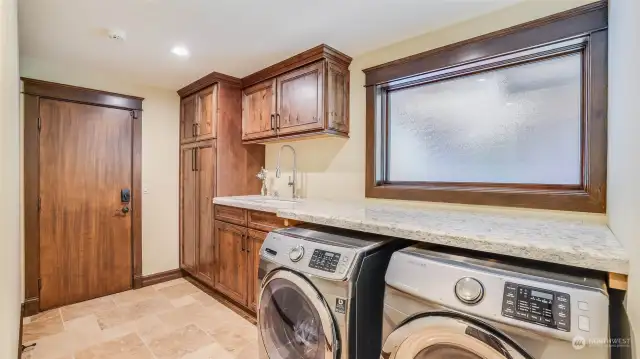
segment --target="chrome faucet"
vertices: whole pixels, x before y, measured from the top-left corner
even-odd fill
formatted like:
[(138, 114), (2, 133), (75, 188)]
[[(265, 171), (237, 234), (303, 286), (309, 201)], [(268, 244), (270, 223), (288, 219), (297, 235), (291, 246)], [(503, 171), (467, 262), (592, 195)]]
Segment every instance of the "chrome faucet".
[(282, 150), (286, 147), (292, 150), (293, 156), (293, 167), (292, 172), (293, 180), (290, 175), (289, 179), (288, 186), (292, 187), (292, 196), (294, 199), (297, 198), (296, 191), (296, 176), (297, 172), (296, 159), (296, 154), (295, 150), (292, 146), (288, 145), (283, 145), (279, 151), (276, 170), (276, 178), (281, 178), (281, 170), (280, 161)]

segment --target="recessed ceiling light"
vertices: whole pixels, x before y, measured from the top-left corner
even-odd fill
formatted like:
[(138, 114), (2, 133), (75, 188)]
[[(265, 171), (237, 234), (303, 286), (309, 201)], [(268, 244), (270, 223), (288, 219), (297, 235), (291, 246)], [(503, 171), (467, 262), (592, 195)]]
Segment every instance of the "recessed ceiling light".
[(176, 46), (172, 48), (171, 52), (176, 55), (181, 57), (185, 57), (189, 56), (190, 53), (189, 53), (188, 49), (182, 46)]
[(476, 80), (479, 82), (483, 82), (486, 80), (484, 78), (480, 78)]

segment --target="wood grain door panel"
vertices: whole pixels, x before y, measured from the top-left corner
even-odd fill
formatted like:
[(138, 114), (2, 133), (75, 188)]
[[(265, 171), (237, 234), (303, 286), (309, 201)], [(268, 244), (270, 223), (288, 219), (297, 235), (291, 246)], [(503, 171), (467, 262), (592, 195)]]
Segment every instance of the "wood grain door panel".
[(193, 144), (182, 146), (180, 150), (181, 156), (181, 209), (180, 232), (180, 267), (195, 275), (197, 266), (196, 259), (197, 227), (198, 211), (197, 190), (198, 182), (195, 159), (197, 146)]
[(45, 99), (40, 100), (41, 129), (39, 151), (39, 183), (41, 203), (40, 220), (40, 277), (42, 281), (39, 306), (42, 310), (103, 296), (130, 289), (132, 285), (132, 261), (131, 212), (124, 213), (119, 191), (125, 188), (132, 189), (132, 119), (130, 111)]
[(242, 208), (220, 205), (215, 205), (214, 209), (215, 213), (215, 219), (235, 224), (242, 226), (247, 226), (247, 210)]
[(294, 133), (303, 132), (324, 128), (324, 62), (320, 61), (277, 77), (277, 131), (279, 135), (285, 135)]
[(260, 259), (260, 249), (268, 233), (266, 232), (249, 229), (247, 237), (248, 239), (248, 273), (249, 283), (247, 299), (248, 305), (251, 310), (257, 311), (258, 297), (260, 292), (259, 289), (260, 284), (258, 274)]
[(263, 231), (271, 231), (275, 229), (286, 227), (284, 218), (277, 217), (275, 213), (251, 210), (247, 210), (247, 217), (248, 227), (251, 228)]
[(198, 258), (197, 271), (200, 279), (212, 286), (214, 285), (215, 267), (215, 250), (214, 245), (213, 220), (213, 205), (212, 201), (215, 194), (216, 162), (216, 151), (214, 139), (199, 145), (197, 149), (196, 158), (196, 171), (198, 179), (198, 205), (199, 209), (198, 222)]
[(181, 100), (180, 130), (180, 143), (187, 143), (192, 142), (196, 139), (195, 135), (196, 131), (197, 119), (197, 103), (198, 103), (196, 95), (192, 95)]
[(218, 101), (217, 91), (218, 87), (216, 83), (213, 86), (201, 91), (196, 94), (197, 104), (196, 131), (196, 141), (211, 139), (216, 137), (218, 106), (217, 99)]
[(243, 130), (242, 139), (245, 140), (275, 136), (275, 123), (276, 87), (276, 79), (271, 79), (264, 82), (251, 86), (243, 91), (242, 117), (243, 125)]
[(219, 221), (215, 221), (215, 232), (216, 260), (218, 269), (215, 281), (215, 288), (244, 306), (247, 302), (247, 260), (245, 239), (247, 230), (246, 228)]
[(348, 133), (349, 131), (349, 80), (350, 75), (348, 69), (333, 62), (329, 61), (327, 67), (327, 115), (328, 129)]

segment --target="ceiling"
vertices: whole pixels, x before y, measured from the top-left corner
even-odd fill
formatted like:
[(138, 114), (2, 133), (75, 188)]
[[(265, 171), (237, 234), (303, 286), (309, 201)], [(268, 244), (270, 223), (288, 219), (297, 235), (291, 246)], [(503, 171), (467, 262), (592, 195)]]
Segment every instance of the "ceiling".
[[(353, 57), (386, 45), (511, 5), (519, 0), (237, 0), (21, 0), (19, 12), (20, 50), (21, 57), (126, 77), (133, 82), (175, 90), (213, 71), (242, 77), (321, 43), (325, 43)], [(188, 58), (181, 58), (169, 52), (176, 44), (185, 46), (192, 52)], [(126, 41), (108, 39), (107, 28), (126, 31)]]

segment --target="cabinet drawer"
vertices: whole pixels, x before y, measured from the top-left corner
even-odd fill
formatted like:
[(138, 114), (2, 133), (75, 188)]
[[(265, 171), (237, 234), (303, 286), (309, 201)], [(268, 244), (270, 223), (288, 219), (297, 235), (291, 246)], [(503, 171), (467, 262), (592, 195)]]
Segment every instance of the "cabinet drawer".
[(268, 232), (275, 229), (286, 227), (288, 220), (278, 217), (273, 213), (252, 210), (248, 210), (247, 219), (249, 228), (257, 229)]
[(245, 209), (234, 207), (219, 205), (215, 205), (214, 209), (214, 213), (215, 219), (243, 226), (247, 226), (247, 212)]

